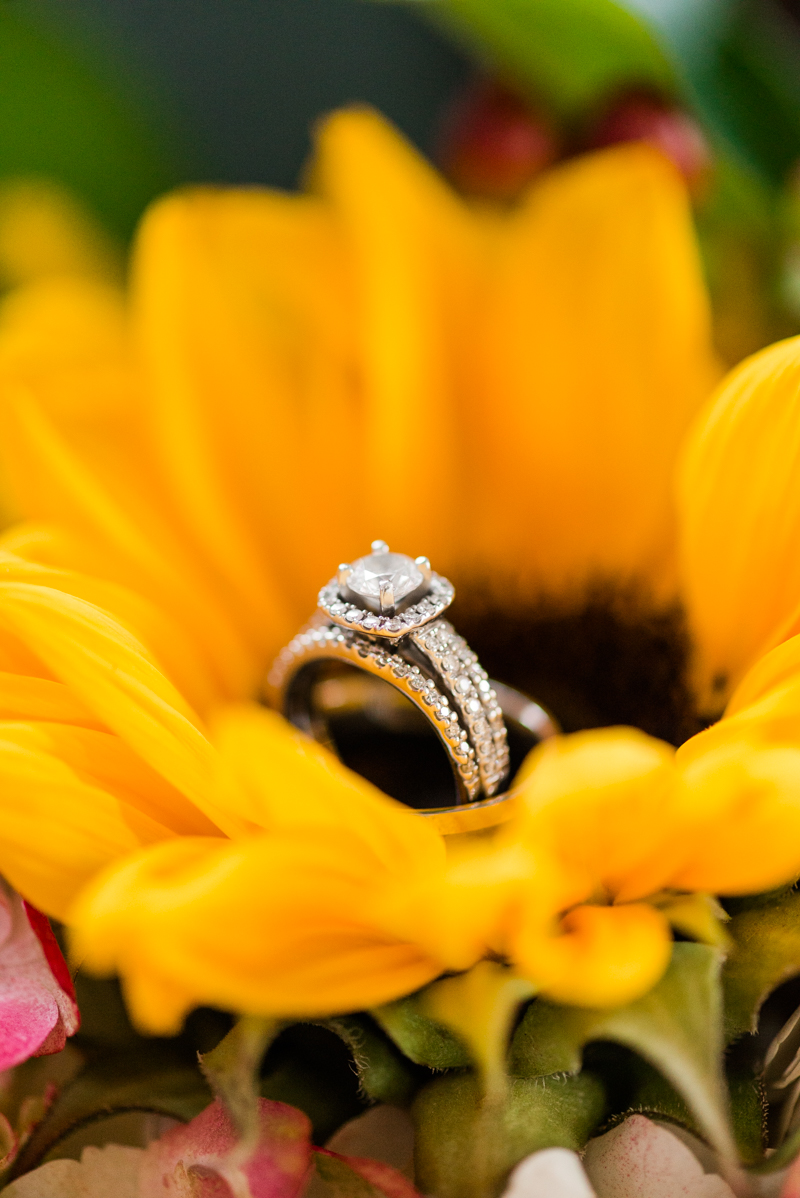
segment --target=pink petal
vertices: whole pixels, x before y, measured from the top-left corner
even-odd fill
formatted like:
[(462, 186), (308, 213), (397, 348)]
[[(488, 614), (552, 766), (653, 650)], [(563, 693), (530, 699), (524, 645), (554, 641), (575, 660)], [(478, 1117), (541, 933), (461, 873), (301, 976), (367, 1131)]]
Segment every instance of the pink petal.
[(255, 1153), (245, 1163), (238, 1163), (234, 1151), (239, 1140), (229, 1116), (218, 1099), (186, 1125), (173, 1129), (146, 1148), (140, 1179), (140, 1198), (177, 1198), (191, 1192), (194, 1198), (294, 1198), (302, 1192), (310, 1172), (310, 1122), (303, 1113), (285, 1104), (260, 1099), (261, 1134)]
[(66, 967), (55, 940), (44, 916), (37, 912), (33, 915), (39, 934), (32, 924), (29, 912), (20, 896), (0, 878), (0, 1070), (8, 1069), (32, 1056), (59, 1051), (79, 1026), (79, 1017), (73, 989)]
[(45, 915), (23, 899), (23, 904), (31, 927), (40, 943), (47, 962), (56, 981), (67, 996), (74, 1002), (76, 998), (75, 989), (69, 970), (49, 921)]
[(800, 1157), (798, 1157), (789, 1168), (785, 1176), (782, 1188), (780, 1192), (780, 1198), (800, 1198)]
[(734, 1198), (732, 1190), (720, 1176), (706, 1173), (689, 1148), (675, 1135), (641, 1115), (634, 1115), (605, 1135), (589, 1142), (584, 1158), (584, 1166), (598, 1198), (674, 1198), (679, 1195), (689, 1198)]

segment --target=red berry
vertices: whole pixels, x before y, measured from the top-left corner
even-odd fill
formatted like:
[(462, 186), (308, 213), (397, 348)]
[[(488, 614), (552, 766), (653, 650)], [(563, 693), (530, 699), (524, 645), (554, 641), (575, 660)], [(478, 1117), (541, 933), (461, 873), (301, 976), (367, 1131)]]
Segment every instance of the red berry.
[(606, 111), (595, 127), (590, 142), (593, 149), (629, 141), (645, 141), (657, 147), (672, 160), (690, 185), (699, 185), (704, 181), (711, 163), (711, 156), (708, 144), (698, 123), (690, 114), (657, 97), (644, 93), (631, 93), (617, 99)]
[(518, 196), (528, 183), (557, 157), (557, 144), (554, 132), (544, 117), (516, 95), (496, 82), (485, 81), (473, 86), (457, 100), (445, 120), (441, 136), (438, 157), (443, 170), (458, 188), (468, 194), (496, 200), (509, 200)]

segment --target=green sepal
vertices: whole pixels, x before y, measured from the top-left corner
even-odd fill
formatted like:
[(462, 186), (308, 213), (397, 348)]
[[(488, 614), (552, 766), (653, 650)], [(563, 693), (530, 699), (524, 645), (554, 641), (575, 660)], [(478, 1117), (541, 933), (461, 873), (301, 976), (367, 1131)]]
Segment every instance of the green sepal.
[(498, 1106), (482, 1103), (482, 1084), (474, 1072), (464, 1072), (433, 1079), (419, 1094), (411, 1111), (416, 1125), (415, 1174), (417, 1188), (423, 1193), (436, 1194), (438, 1198), (492, 1198), (502, 1192), (508, 1173), (522, 1158), (544, 1147), (558, 1146), (579, 1150), (605, 1114), (605, 1091), (599, 1079), (588, 1071), (574, 1077), (535, 1079), (510, 1078), (502, 1105)]
[[(730, 1100), (730, 1119), (740, 1161), (747, 1166), (756, 1166), (763, 1160), (766, 1126), (765, 1120), (766, 1104), (763, 1084), (749, 1072), (734, 1071), (726, 1073)], [(650, 1063), (638, 1058), (632, 1072), (634, 1088), (629, 1107), (619, 1119), (638, 1113), (676, 1123), (703, 1139), (703, 1130), (683, 1098), (667, 1080)]]
[(558, 1072), (577, 1073), (581, 1065), (583, 1047), (591, 1041), (608, 1040), (630, 1047), (660, 1071), (683, 1097), (708, 1140), (726, 1161), (732, 1162), (736, 1155), (728, 1117), (727, 1097), (722, 1072), (720, 954), (710, 946), (690, 943), (674, 944), (672, 959), (664, 977), (649, 993), (625, 1007), (608, 1010), (593, 1010), (534, 1001), (523, 1018), (512, 1043), (511, 1072), (523, 1077), (539, 1077)]
[(416, 1064), (433, 1069), (463, 1068), (472, 1064), (470, 1053), (466, 1043), (441, 1023), (434, 1020), (425, 1011), (425, 991), (421, 990), (409, 996), (373, 1009), (369, 1012), (406, 1057)]
[(485, 959), (466, 972), (434, 982), (419, 993), (419, 1006), (422, 1012), (452, 1031), (468, 1046), (473, 1062), (479, 1069), (486, 1093), (501, 1096), (506, 1084), (506, 1064), (510, 1033), (519, 1007), (533, 997), (536, 989), (528, 980), (516, 975), (511, 968)]
[(353, 1015), (332, 1020), (324, 1025), (337, 1034), (350, 1049), (362, 1092), (372, 1102), (408, 1107), (426, 1074), (398, 1049), (395, 1043), (366, 1015)]
[(244, 1158), (256, 1146), (260, 1130), (258, 1110), (260, 1065), (267, 1049), (283, 1026), (280, 1021), (254, 1016), (242, 1016), (216, 1047), (206, 1054), (198, 1054), (200, 1067), (211, 1088), (226, 1108), (241, 1138), (239, 1148)]
[(724, 994), (724, 1031), (728, 1043), (744, 1033), (756, 1032), (759, 1012), (764, 1001), (779, 984), (800, 973), (800, 893), (791, 891), (761, 905), (735, 915), (728, 926), (732, 947), (725, 964), (722, 975)]

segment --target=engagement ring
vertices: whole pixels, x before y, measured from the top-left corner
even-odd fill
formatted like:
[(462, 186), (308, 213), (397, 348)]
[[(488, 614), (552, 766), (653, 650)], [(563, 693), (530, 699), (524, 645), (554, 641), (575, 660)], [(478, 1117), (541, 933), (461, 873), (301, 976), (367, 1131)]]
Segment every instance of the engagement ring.
[(386, 777), (373, 778), (388, 792), (435, 818), (443, 831), (471, 830), (497, 823), (510, 816), (509, 797), (501, 792), (509, 774), (510, 759), (504, 704), (511, 719), (534, 735), (533, 742), (553, 734), (555, 729), (544, 710), (516, 692), (491, 681), (474, 653), (443, 615), (456, 595), (451, 582), (433, 572), (429, 560), (391, 552), (384, 541), (374, 541), (369, 555), (339, 566), (336, 576), (319, 592), (319, 612), (279, 655), (268, 677), (268, 698), (296, 726), (334, 749), (349, 764), (347, 747), (330, 731), (336, 713), (368, 719), (381, 732), (433, 731), (444, 749), (455, 779), (456, 802), (434, 807), (424, 805), (425, 786), (416, 775), (403, 790), (404, 760), (396, 760)]

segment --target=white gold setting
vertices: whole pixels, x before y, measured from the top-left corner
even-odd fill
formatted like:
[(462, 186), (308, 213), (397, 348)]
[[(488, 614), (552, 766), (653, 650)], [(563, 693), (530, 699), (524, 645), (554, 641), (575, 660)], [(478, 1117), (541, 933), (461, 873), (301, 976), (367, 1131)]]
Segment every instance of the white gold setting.
[(440, 617), (453, 601), (455, 590), (447, 579), (433, 572), (427, 557), (413, 559), (405, 555), (391, 552), (384, 541), (374, 541), (369, 555), (339, 566), (335, 577), (319, 592), (319, 607), (337, 626), (351, 628), (369, 635), (394, 641), (420, 629)]
[(266, 681), (271, 702), (301, 725), (305, 717), (297, 708), (295, 681), (304, 667), (318, 660), (340, 660), (381, 678), (410, 699), (424, 714), (435, 730), (452, 764), (460, 805), (490, 800), (498, 794), (510, 768), (506, 728), (497, 693), (475, 654), (442, 615), (456, 594), (451, 583), (433, 572), (427, 558), (392, 553), (384, 541), (374, 541), (370, 555), (339, 566), (336, 576), (320, 591), (318, 614), (278, 656)]

